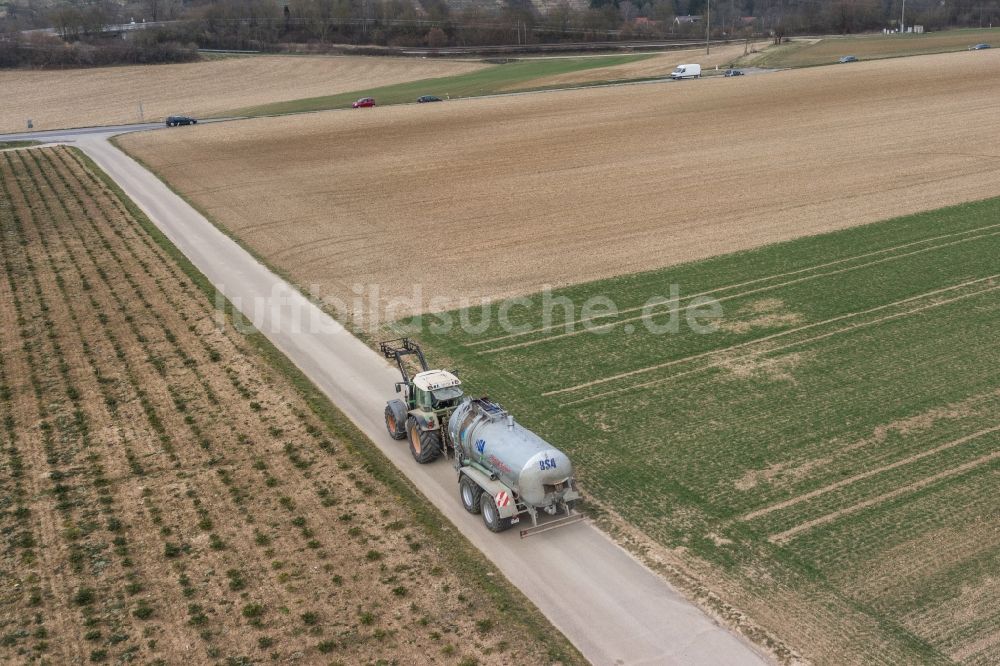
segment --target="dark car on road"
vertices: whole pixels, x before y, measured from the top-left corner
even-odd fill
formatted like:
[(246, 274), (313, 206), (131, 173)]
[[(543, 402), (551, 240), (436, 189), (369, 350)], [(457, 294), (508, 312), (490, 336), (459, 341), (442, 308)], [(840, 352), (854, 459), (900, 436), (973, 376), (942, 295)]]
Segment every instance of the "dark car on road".
[(443, 100), (435, 96), (429, 95), (425, 95), (418, 98), (416, 102), (420, 103), (439, 102)]
[(166, 126), (169, 127), (184, 125), (190, 125), (197, 124), (197, 120), (191, 117), (185, 116), (170, 116), (166, 118)]
[(376, 106), (374, 98), (370, 97), (365, 97), (359, 99), (352, 104), (352, 108), (357, 108), (374, 107)]
[(989, 49), (991, 48), (990, 44), (984, 43), (980, 43), (973, 46), (971, 46), (969, 50), (980, 50)]
[(736, 69), (729, 69), (725, 71), (724, 77), (728, 77), (743, 76), (744, 72), (740, 70)]
[(850, 55), (839, 58), (838, 63), (845, 63), (856, 62), (858, 61), (857, 57)]

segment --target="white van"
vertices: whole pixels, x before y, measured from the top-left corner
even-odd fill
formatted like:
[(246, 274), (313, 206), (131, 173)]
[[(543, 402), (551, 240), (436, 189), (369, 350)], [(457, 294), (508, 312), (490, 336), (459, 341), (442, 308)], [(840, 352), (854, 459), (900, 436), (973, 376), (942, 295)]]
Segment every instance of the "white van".
[(701, 66), (698, 64), (683, 64), (678, 66), (671, 74), (672, 79), (700, 78), (701, 74)]

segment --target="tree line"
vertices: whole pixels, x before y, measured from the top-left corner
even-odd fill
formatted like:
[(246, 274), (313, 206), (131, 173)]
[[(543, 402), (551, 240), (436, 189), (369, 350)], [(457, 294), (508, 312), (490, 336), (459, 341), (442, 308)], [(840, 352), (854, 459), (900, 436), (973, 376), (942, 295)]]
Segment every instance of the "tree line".
[[(42, 66), (63, 66), (70, 63), (104, 65), (106, 60), (125, 62), (174, 62), (195, 57), (195, 48), (278, 51), (290, 48), (319, 51), (341, 44), (401, 47), (520, 45), (646, 39), (732, 39), (769, 34), (779, 40), (790, 35), (849, 33), (899, 28), (903, 0), (506, 0), (501, 4), (471, 0), (0, 0), (0, 39), (4, 55), (0, 67), (11, 61)], [(906, 0), (906, 25), (921, 24), (927, 29), (1000, 25), (1000, 0)], [(154, 23), (154, 28), (116, 32), (108, 25)], [(51, 27), (50, 37), (26, 36), (23, 31)], [(70, 45), (61, 53), (52, 38)]]

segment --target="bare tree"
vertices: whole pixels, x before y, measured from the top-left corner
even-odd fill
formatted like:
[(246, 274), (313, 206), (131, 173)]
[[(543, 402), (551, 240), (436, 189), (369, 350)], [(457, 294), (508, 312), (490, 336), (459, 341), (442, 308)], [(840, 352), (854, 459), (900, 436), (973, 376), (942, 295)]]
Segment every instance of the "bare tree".
[(428, 32), (426, 38), (427, 46), (431, 48), (440, 48), (446, 46), (448, 41), (446, 33), (440, 27), (432, 27)]

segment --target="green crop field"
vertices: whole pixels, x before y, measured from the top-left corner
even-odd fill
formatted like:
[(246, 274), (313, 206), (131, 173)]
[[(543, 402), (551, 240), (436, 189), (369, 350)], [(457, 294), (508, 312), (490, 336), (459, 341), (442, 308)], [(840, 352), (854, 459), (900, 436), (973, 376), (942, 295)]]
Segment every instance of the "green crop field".
[[(465, 328), (455, 314), (425, 316), (418, 335), (431, 356), (459, 369), (468, 387), (488, 390), (523, 422), (571, 456), (593, 512), (609, 525), (622, 519), (697, 576), (704, 588), (748, 615), (770, 639), (821, 663), (998, 663), (1000, 657), (1000, 382), (1000, 200), (988, 200), (662, 270), (557, 290), (553, 317), (545, 318), (542, 294), (517, 303), (464, 310)], [(692, 330), (687, 315), (708, 313), (712, 299), (722, 314), (707, 333)], [(593, 316), (584, 330), (580, 309), (589, 299)], [(671, 310), (679, 323), (677, 332), (650, 331), (670, 327)], [(501, 309), (516, 330), (500, 326)]]
[(854, 55), (862, 60), (910, 56), (959, 51), (963, 51), (978, 43), (985, 42), (1000, 47), (1000, 29), (957, 29), (919, 34), (890, 35), (872, 34), (825, 38), (816, 40), (797, 40), (772, 48), (761, 54), (744, 59), (744, 63), (764, 67), (797, 67), (832, 64), (841, 56)]
[(320, 97), (287, 101), (236, 110), (219, 115), (252, 116), (305, 112), (350, 107), (359, 97), (374, 96), (379, 105), (413, 103), (421, 95), (433, 95), (443, 98), (474, 97), (504, 92), (514, 87), (530, 88), (532, 80), (567, 73), (626, 64), (650, 58), (648, 54), (634, 55), (619, 55), (558, 58), (531, 58), (511, 63), (497, 65), (466, 74), (409, 82)]

